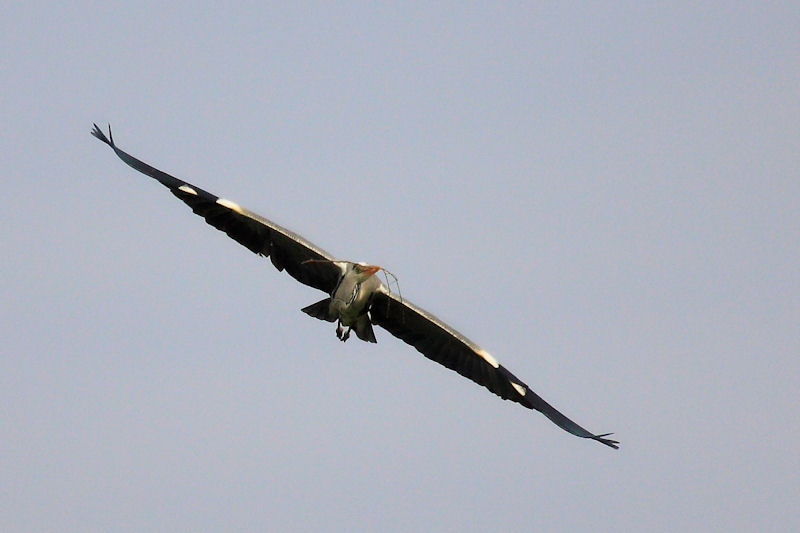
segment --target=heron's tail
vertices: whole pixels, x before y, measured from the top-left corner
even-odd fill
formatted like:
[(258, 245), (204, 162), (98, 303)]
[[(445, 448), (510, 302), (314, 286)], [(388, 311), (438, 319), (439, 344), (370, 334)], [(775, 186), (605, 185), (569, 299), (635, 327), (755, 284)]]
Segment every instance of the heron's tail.
[(317, 319), (333, 322), (338, 318), (330, 313), (330, 306), (331, 298), (326, 298), (302, 309), (303, 312)]

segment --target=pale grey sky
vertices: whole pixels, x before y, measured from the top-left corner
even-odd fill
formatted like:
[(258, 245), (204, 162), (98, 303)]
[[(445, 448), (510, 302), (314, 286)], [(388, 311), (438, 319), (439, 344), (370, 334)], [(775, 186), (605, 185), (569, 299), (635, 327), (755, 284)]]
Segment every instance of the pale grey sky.
[[(800, 178), (800, 7), (795, 3), (715, 3), (535, 5), (320, 3), (254, 3), (229, 9), (188, 3), (93, 3), (40, 7), (14, 1), (0, 12), (2, 216), (0, 406), (0, 528), (4, 531), (508, 531), (797, 531), (800, 527), (800, 412)], [(340, 257), (379, 263), (397, 274), (404, 294), (477, 341), (554, 406), (593, 432), (615, 431), (620, 451), (573, 437), (540, 415), (499, 399), (379, 330), (377, 345), (336, 341), (333, 325), (311, 319), (298, 310), (321, 297), (208, 226), (160, 185), (128, 168), (88, 133), (93, 122), (111, 122), (118, 145), (144, 160), (287, 226)]]

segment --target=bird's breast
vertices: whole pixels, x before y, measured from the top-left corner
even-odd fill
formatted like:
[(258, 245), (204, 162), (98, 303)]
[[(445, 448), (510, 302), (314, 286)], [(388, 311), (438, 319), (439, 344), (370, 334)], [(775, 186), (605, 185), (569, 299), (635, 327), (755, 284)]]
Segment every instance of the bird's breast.
[(372, 294), (380, 284), (380, 281), (373, 277), (362, 282), (354, 283), (343, 280), (334, 292), (331, 298), (330, 308), (331, 314), (337, 316), (343, 325), (350, 325), (356, 321), (359, 316), (363, 314)]

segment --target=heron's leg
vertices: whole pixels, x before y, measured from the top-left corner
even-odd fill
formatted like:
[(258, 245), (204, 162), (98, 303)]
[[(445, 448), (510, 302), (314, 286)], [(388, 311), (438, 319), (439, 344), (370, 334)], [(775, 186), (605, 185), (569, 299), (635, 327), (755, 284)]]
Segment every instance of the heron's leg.
[(336, 330), (337, 338), (344, 342), (349, 338), (351, 327), (344, 328), (341, 323), (341, 321), (338, 321)]

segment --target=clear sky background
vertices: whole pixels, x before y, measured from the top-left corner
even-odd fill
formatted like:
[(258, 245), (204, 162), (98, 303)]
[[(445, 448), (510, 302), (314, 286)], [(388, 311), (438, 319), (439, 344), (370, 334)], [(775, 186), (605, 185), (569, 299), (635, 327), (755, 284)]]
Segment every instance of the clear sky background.
[[(715, 531), (797, 531), (800, 527), (800, 171), (800, 8), (796, 2), (616, 3), (546, 4), (430, 3), (250, 3), (230, 9), (187, 2), (102, 2), (43, 7), (13, 1), (0, 12), (0, 163), (2, 175), (0, 370), (0, 531)], [(119, 146), (144, 160), (289, 227), (341, 258), (375, 262), (398, 274), (403, 294), (476, 340), (555, 407), (594, 432), (614, 431), (623, 446), (619, 451), (565, 433), (541, 415), (500, 399), (377, 329), (378, 345), (336, 341), (333, 325), (313, 320), (298, 310), (322, 297), (207, 225), (155, 182), (127, 167), (89, 133), (92, 122), (111, 123)]]

